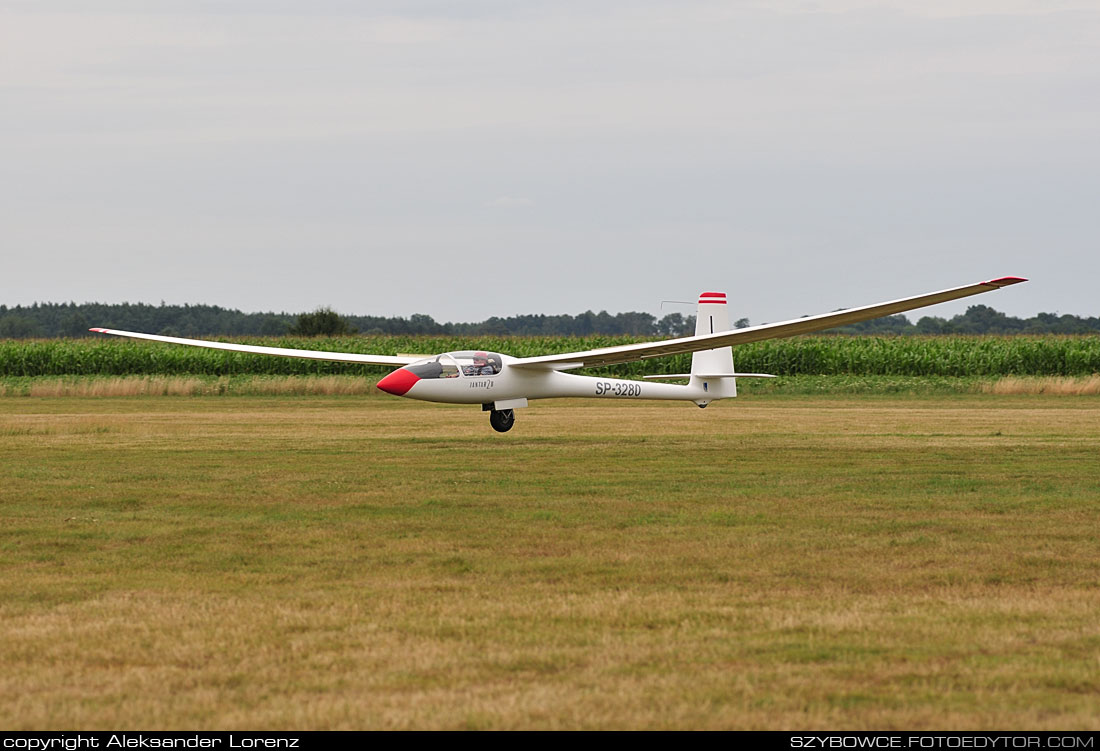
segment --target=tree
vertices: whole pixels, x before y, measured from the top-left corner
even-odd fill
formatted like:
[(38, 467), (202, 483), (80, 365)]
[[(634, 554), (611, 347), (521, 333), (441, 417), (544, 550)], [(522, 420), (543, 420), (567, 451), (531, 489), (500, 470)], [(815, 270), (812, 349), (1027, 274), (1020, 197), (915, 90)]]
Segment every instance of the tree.
[(322, 307), (311, 313), (299, 314), (297, 322), (289, 329), (288, 334), (299, 336), (332, 336), (347, 335), (356, 333), (354, 328), (349, 325), (346, 321), (330, 308)]
[(288, 326), (284, 322), (274, 315), (265, 315), (259, 323), (257, 331), (260, 335), (269, 336), (280, 336), (288, 331)]
[(684, 316), (679, 312), (667, 314), (656, 323), (656, 331), (658, 335), (670, 338), (693, 335), (695, 327), (695, 316)]
[(0, 338), (28, 338), (37, 336), (41, 336), (41, 329), (35, 320), (31, 318), (8, 313), (0, 319)]

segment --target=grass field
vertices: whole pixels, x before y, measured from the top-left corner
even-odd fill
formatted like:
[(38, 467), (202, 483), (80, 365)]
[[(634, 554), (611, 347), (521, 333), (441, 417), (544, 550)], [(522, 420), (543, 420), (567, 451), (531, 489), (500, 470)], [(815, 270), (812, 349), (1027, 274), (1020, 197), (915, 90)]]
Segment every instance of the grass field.
[(512, 433), (496, 435), (476, 409), (353, 396), (13, 397), (0, 399), (0, 617), (0, 727), (7, 729), (178, 728), (1046, 728), (1100, 729), (1100, 399), (1090, 396), (965, 394), (837, 397), (761, 393), (701, 410), (677, 403), (542, 402), (520, 412)]

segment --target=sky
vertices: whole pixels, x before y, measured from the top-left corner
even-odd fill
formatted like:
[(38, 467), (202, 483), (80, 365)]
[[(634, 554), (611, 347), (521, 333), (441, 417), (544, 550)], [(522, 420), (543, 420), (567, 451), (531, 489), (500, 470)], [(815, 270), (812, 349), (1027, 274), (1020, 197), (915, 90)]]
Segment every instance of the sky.
[(272, 0), (0, 1), (0, 302), (151, 302), (215, 304), (247, 311), (302, 311), (328, 305), (345, 314), (394, 316), (426, 313), (441, 321), (479, 321), (494, 315), (596, 311), (694, 312), (664, 300), (692, 300), (699, 291), (727, 291), (731, 317), (761, 323), (887, 300), (1007, 275), (1029, 277), (1030, 283), (917, 313), (950, 316), (979, 301), (1018, 317), (1050, 312), (1100, 316), (1100, 0), (1017, 0), (633, 2)]

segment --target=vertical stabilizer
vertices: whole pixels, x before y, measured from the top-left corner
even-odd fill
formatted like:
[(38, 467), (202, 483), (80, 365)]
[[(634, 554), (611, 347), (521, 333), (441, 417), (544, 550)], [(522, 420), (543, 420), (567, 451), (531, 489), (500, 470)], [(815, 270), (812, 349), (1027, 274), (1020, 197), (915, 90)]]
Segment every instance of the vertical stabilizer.
[[(731, 376), (734, 372), (731, 346), (696, 352), (692, 354), (691, 383), (705, 384), (708, 392), (715, 398), (736, 396), (735, 378), (705, 378), (700, 376)], [(701, 335), (730, 330), (726, 293), (717, 292), (703, 292), (699, 296), (695, 335)]]

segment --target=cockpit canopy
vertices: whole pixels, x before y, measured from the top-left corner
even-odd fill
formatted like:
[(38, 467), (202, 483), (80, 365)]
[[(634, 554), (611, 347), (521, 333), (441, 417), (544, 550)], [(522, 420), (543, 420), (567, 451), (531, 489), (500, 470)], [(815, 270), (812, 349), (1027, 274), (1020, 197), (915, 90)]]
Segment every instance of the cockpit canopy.
[(422, 379), (451, 378), (470, 376), (492, 376), (501, 372), (503, 359), (500, 354), (481, 351), (460, 351), (447, 353), (417, 361), (404, 367)]

